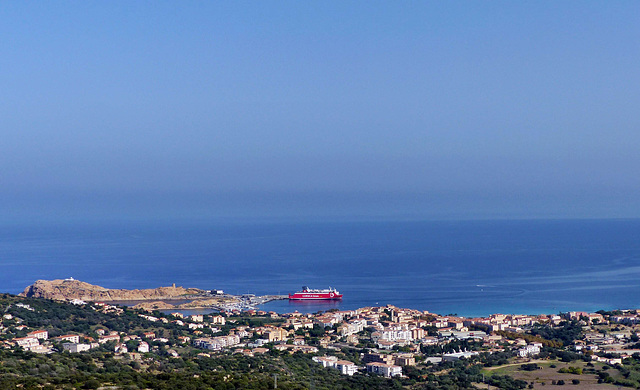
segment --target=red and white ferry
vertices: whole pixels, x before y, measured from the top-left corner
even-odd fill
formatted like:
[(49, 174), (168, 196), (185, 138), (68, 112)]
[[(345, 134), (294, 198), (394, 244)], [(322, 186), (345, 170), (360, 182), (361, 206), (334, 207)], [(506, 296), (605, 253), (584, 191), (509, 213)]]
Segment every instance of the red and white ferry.
[(319, 290), (320, 289), (311, 289), (305, 286), (301, 289), (303, 290), (289, 295), (289, 299), (292, 300), (341, 300), (343, 295), (339, 293), (336, 289), (332, 288)]

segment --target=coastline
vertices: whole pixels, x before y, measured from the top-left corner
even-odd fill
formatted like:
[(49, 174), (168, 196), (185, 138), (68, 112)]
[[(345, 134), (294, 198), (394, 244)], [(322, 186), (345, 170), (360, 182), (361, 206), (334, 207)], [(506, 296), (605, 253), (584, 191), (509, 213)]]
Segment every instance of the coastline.
[(219, 290), (205, 290), (172, 286), (152, 289), (109, 289), (72, 279), (47, 281), (40, 280), (27, 287), (21, 295), (67, 301), (107, 302), (113, 304), (142, 309), (189, 313), (236, 312), (259, 310), (281, 314), (297, 312), (307, 314), (332, 310), (352, 310), (364, 307), (391, 306), (409, 308), (447, 315), (453, 315), (469, 318), (498, 314), (548, 315), (572, 311), (593, 312), (599, 310), (619, 310), (620, 308), (593, 302), (583, 302), (578, 305), (572, 302), (547, 301), (543, 299), (520, 299), (515, 303), (511, 298), (499, 301), (494, 298), (484, 301), (476, 298), (472, 300), (475, 304), (462, 298), (437, 300), (432, 301), (430, 306), (414, 305), (409, 302), (398, 302), (393, 300), (355, 299), (351, 298), (348, 292), (343, 300), (289, 300), (287, 295), (266, 294), (257, 296), (253, 294), (236, 295), (223, 293)]

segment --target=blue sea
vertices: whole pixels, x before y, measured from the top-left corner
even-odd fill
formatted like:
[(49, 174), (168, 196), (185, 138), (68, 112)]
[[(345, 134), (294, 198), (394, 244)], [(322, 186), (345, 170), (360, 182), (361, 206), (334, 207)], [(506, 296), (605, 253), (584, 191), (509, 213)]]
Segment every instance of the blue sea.
[(151, 288), (173, 284), (204, 289), (222, 289), (229, 293), (282, 294), (297, 291), (304, 284), (314, 288), (334, 287), (344, 294), (342, 302), (316, 303), (271, 302), (262, 307), (267, 310), (313, 312), (334, 308), (345, 309), (388, 304), (443, 314), (456, 313), (467, 317), (494, 313), (554, 313), (570, 310), (590, 310), (640, 307), (640, 220), (500, 220), (496, 221), (454, 221), (298, 222), (268, 222), (242, 223), (187, 221), (58, 224), (50, 223), (0, 226), (0, 292), (18, 293), (37, 279), (56, 279), (69, 277), (110, 288)]

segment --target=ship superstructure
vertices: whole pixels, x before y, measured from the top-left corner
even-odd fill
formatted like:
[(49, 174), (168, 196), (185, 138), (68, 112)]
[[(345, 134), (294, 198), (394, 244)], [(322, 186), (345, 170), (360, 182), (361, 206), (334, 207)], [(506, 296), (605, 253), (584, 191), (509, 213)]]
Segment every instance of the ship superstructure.
[(292, 300), (341, 300), (343, 295), (338, 292), (335, 288), (323, 289), (311, 289), (305, 285), (301, 291), (291, 294), (289, 294), (289, 299)]

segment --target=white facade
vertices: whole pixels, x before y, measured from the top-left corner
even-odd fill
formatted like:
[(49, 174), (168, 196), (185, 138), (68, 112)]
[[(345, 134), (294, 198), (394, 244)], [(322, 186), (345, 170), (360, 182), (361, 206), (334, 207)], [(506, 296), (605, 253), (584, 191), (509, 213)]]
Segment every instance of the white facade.
[(137, 351), (141, 353), (145, 353), (149, 352), (149, 344), (143, 341), (138, 346)]
[(20, 346), (24, 348), (28, 348), (37, 345), (39, 345), (39, 341), (37, 338), (33, 337), (26, 337), (22, 338), (17, 338), (13, 340), (15, 342)]
[(239, 344), (240, 338), (236, 335), (229, 335), (227, 336), (222, 336), (211, 338), (198, 338), (193, 341), (194, 346), (205, 349), (215, 350), (219, 350), (223, 348)]
[(347, 336), (363, 331), (366, 326), (366, 320), (360, 319), (356, 319), (342, 324), (340, 328), (340, 332), (342, 336)]
[(521, 357), (533, 356), (539, 354), (541, 350), (542, 344), (538, 343), (534, 343), (526, 346), (518, 350), (518, 355)]
[(337, 361), (337, 357), (333, 356), (326, 356), (322, 357), (313, 357), (312, 360), (318, 363), (322, 364), (322, 366), (326, 368), (329, 367), (333, 367)]
[(349, 361), (340, 360), (336, 362), (334, 367), (340, 371), (342, 375), (347, 375), (351, 376), (357, 372), (358, 368), (354, 363)]
[(80, 339), (79, 335), (64, 335), (62, 336), (56, 337), (56, 340), (61, 341), (68, 341), (72, 343), (79, 343)]
[(40, 345), (36, 345), (26, 348), (30, 351), (36, 353), (51, 353), (51, 348), (50, 346)]
[(399, 327), (388, 327), (380, 331), (372, 332), (372, 339), (375, 343), (381, 340), (388, 341), (408, 341), (412, 340), (412, 333), (410, 330)]
[(63, 349), (72, 353), (76, 353), (86, 351), (91, 349), (91, 345), (87, 344), (75, 343), (64, 343), (63, 345)]
[(103, 344), (110, 341), (120, 341), (120, 336), (116, 334), (117, 335), (111, 335), (99, 336), (98, 342), (101, 344)]
[(34, 331), (27, 334), (28, 337), (34, 337), (38, 339), (47, 340), (48, 338), (48, 331), (44, 330), (37, 330), (39, 331)]
[(373, 363), (368, 363), (366, 366), (368, 372), (374, 373), (382, 375), (386, 377), (401, 376), (402, 374), (402, 367), (394, 365), (382, 363), (375, 362)]
[(343, 375), (352, 375), (357, 372), (358, 368), (353, 362), (343, 360), (339, 360), (334, 356), (325, 356), (323, 357), (313, 357), (312, 360), (318, 363), (322, 364), (323, 367), (327, 368), (331, 368), (339, 370)]
[(114, 351), (117, 353), (127, 353), (128, 351), (128, 350), (127, 346), (123, 343), (119, 343), (114, 347)]

